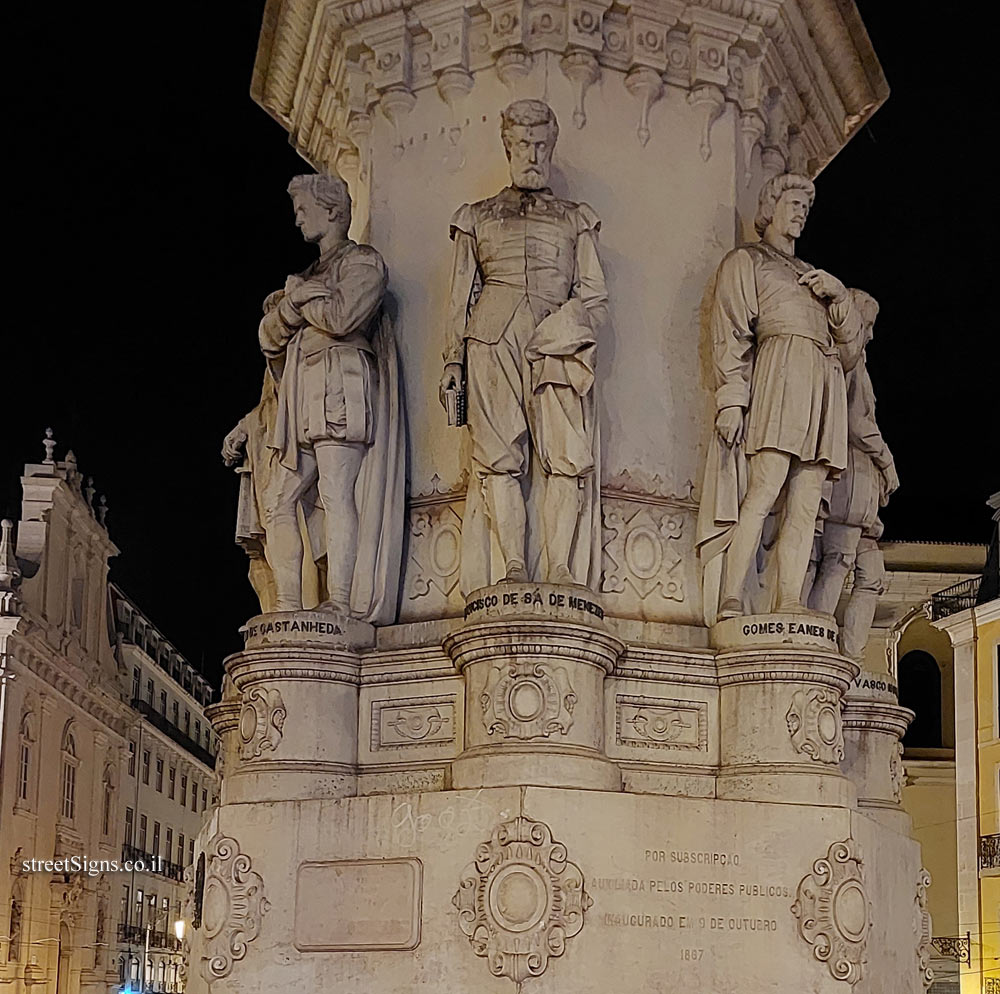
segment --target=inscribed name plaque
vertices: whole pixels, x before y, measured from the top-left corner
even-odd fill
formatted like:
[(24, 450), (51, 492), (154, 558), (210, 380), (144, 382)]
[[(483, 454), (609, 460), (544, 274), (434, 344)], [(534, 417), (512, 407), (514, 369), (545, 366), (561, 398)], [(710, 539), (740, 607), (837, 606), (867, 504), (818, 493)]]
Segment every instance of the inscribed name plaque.
[(838, 626), (830, 616), (802, 612), (804, 613), (777, 613), (744, 616), (725, 620), (717, 623), (710, 630), (710, 642), (713, 647), (721, 650), (772, 648), (804, 648), (825, 650), (838, 653)]
[(585, 587), (544, 583), (524, 583), (507, 582), (471, 591), (466, 600), (464, 619), (468, 625), (483, 621), (531, 620), (536, 621), (548, 620), (577, 622), (600, 628), (604, 628), (604, 608), (598, 595)]
[(323, 952), (415, 949), (419, 945), (421, 922), (422, 864), (417, 858), (307, 862), (300, 865), (297, 879), (295, 903), (295, 947), (303, 952)]
[(271, 646), (304, 645), (332, 648), (366, 648), (374, 646), (374, 628), (368, 624), (340, 613), (321, 611), (288, 611), (284, 612), (273, 612), (253, 617), (240, 629), (246, 649), (266, 648)]

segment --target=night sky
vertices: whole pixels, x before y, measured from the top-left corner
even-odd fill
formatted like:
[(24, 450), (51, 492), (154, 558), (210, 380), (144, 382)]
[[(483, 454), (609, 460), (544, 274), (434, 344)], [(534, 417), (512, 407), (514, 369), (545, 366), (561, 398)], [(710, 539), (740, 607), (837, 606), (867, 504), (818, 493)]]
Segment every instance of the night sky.
[[(262, 298), (314, 257), (294, 226), (285, 186), (292, 175), (306, 170), (281, 128), (248, 98), (263, 1), (152, 6), (111, 4), (17, 5), (7, 49), (21, 56), (7, 74), (8, 303), (0, 364), (0, 514), (17, 519), (22, 465), (41, 460), (43, 429), (53, 427), (61, 459), (68, 445), (109, 502), (109, 533), (122, 551), (110, 573), (179, 650), (217, 680), (223, 656), (239, 647), (238, 626), (256, 611), (243, 552), (233, 542), (237, 480), (218, 457), (223, 436), (258, 399), (262, 364), (254, 345)], [(882, 427), (903, 484), (885, 513), (886, 539), (987, 541), (991, 526), (985, 499), (1000, 487), (996, 391), (999, 368), (992, 249), (995, 170), (983, 153), (995, 111), (994, 31), (977, 14), (975, 30), (957, 27), (912, 16), (901, 19), (902, 4), (862, 0), (861, 9), (893, 92), (885, 105), (824, 172), (799, 254), (873, 294), (882, 306), (869, 359)]]

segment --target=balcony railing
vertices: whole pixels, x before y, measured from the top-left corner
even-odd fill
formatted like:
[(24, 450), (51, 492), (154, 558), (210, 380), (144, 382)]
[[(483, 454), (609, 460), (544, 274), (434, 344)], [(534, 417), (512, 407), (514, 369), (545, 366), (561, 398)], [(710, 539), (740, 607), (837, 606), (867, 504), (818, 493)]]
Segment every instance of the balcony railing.
[(941, 958), (954, 960), (960, 963), (971, 964), (971, 936), (969, 932), (962, 936), (936, 936), (932, 938), (931, 943), (932, 947)]
[(981, 836), (979, 842), (979, 865), (980, 871), (1000, 868), (1000, 834), (990, 834), (992, 835)]
[(145, 864), (146, 872), (158, 874), (179, 882), (183, 882), (184, 870), (183, 865), (171, 862), (166, 859), (144, 851), (126, 842), (122, 848), (122, 860), (135, 862), (140, 860)]
[[(145, 947), (147, 931), (145, 926), (118, 922), (118, 941), (134, 946)], [(181, 952), (181, 941), (168, 932), (149, 929), (149, 944), (151, 949), (166, 950), (173, 952)]]
[(215, 757), (197, 742), (186, 735), (151, 705), (146, 701), (140, 698), (133, 698), (131, 702), (132, 708), (140, 713), (153, 725), (200, 761), (211, 769), (215, 768)]
[(931, 612), (933, 622), (964, 610), (970, 609), (976, 605), (980, 585), (982, 581), (982, 576), (976, 576), (966, 580), (962, 581), (937, 593), (933, 594), (931, 598)]

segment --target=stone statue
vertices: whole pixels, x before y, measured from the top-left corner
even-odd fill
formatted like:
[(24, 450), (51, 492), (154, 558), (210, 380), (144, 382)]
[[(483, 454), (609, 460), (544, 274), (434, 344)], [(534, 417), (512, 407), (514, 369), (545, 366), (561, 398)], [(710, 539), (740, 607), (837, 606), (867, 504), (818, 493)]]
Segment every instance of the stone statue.
[[(350, 241), (351, 202), (346, 186), (341, 179), (319, 174), (294, 177), (289, 186), (297, 224), (306, 240), (320, 245), (320, 259), (266, 298), (258, 339), (268, 365), (260, 404), (225, 438), (223, 456), (231, 464), (245, 450), (237, 538), (251, 553), (251, 578), (264, 610), (300, 610), (303, 606), (303, 548), (308, 543), (314, 560), (326, 559), (326, 599), (318, 606), (375, 623), (389, 622), (395, 613), (400, 571), (405, 477), (404, 421), (399, 367), (391, 324), (381, 305), (388, 281), (385, 264), (376, 249)], [(269, 572), (252, 560), (264, 558)]]
[[(809, 609), (832, 615), (837, 607), (846, 578), (853, 567), (854, 583), (846, 606), (841, 634), (841, 651), (852, 659), (860, 660), (864, 651), (878, 599), (885, 591), (886, 576), (883, 557), (877, 543), (884, 528), (877, 514), (899, 485), (893, 459), (875, 421), (875, 398), (863, 351), (857, 365), (846, 375), (848, 422), (848, 458), (845, 472), (830, 482), (824, 502), (828, 505), (828, 513), (821, 520), (822, 531), (814, 544), (814, 558), (810, 565), (810, 575), (815, 574), (808, 597)], [(862, 344), (865, 348), (871, 340), (879, 305), (869, 294), (853, 289), (851, 294), (863, 324)]]
[[(698, 543), (703, 564), (706, 614), (709, 623), (745, 613), (746, 588), (768, 515), (780, 511), (775, 549), (776, 577), (770, 595), (776, 611), (802, 611), (801, 596), (825, 480), (847, 466), (847, 404), (844, 372), (856, 363), (860, 350), (861, 322), (847, 289), (837, 278), (796, 258), (793, 253), (815, 195), (813, 183), (803, 175), (783, 174), (768, 180), (761, 191), (755, 225), (761, 241), (732, 250), (719, 267), (711, 313), (711, 326), (716, 386), (716, 436), (710, 446), (699, 516)], [(714, 611), (715, 593), (721, 585), (720, 606)]]
[(489, 199), (461, 207), (450, 221), (454, 253), (441, 397), (444, 405), (448, 391), (464, 391), (471, 446), (470, 484), (463, 524), (462, 590), (467, 591), (498, 580), (523, 581), (533, 574), (551, 582), (595, 584), (600, 566), (599, 449), (594, 389), (596, 334), (607, 318), (607, 290), (597, 251), (598, 218), (590, 207), (555, 197), (547, 185), (559, 126), (550, 107), (539, 100), (520, 100), (502, 113), (501, 135), (510, 166), (511, 185)]

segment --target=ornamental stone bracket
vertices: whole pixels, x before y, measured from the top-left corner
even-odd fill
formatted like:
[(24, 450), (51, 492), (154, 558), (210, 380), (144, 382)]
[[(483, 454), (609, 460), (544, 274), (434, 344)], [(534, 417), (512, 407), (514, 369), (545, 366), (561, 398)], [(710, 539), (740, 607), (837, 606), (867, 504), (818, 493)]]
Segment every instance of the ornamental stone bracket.
[(454, 145), (461, 127), (458, 105), (473, 88), (478, 72), (495, 71), (513, 98), (541, 95), (525, 87), (531, 74), (553, 55), (575, 91), (574, 125), (586, 126), (586, 90), (605, 72), (618, 74), (638, 102), (638, 139), (649, 142), (649, 110), (668, 85), (688, 92), (690, 102), (704, 112), (700, 154), (711, 155), (711, 128), (727, 101), (736, 104), (746, 160), (759, 142), (765, 169), (797, 166), (817, 173), (886, 99), (889, 89), (854, 4), (832, 0), (793, 0), (780, 4), (718, 0), (640, 0), (624, 6), (601, 0), (489, 0), (474, 5), (452, 0), (287, 0), (268, 7), (251, 84), (252, 96), (287, 129), (297, 150), (317, 168), (334, 169), (341, 158), (355, 150), (365, 160), (368, 129), (354, 126), (378, 105), (393, 130), (396, 155), (406, 149), (405, 121), (419, 91), (435, 88), (446, 120), (445, 132)]
[(260, 874), (252, 870), (250, 856), (241, 852), (237, 840), (218, 832), (205, 846), (206, 867), (202, 905), (202, 939), (201, 974), (208, 984), (229, 976), (235, 964), (246, 956), (249, 943), (259, 936), (262, 917), (269, 908)]
[(542, 976), (551, 958), (565, 954), (567, 942), (581, 931), (592, 900), (584, 888), (584, 876), (579, 866), (569, 860), (565, 845), (554, 840), (548, 825), (521, 815), (496, 827), (490, 840), (478, 847), (475, 861), (466, 867), (452, 901), (458, 912), (459, 927), (468, 938), (476, 956), (486, 958), (492, 976), (506, 977), (519, 985), (528, 978)]
[(283, 727), (286, 716), (286, 710), (280, 691), (276, 688), (255, 686), (248, 689), (244, 695), (239, 721), (239, 732), (241, 740), (241, 759), (248, 760), (260, 757), (264, 751), (273, 751), (281, 740)]
[(862, 979), (867, 958), (867, 944), (871, 921), (871, 907), (864, 881), (862, 852), (858, 843), (851, 838), (831, 844), (826, 856), (815, 861), (810, 872), (800, 881), (791, 911), (797, 920), (800, 935), (812, 948), (813, 957), (828, 967), (831, 976), (852, 986)]
[(839, 763), (844, 757), (844, 745), (840, 709), (840, 694), (829, 688), (811, 688), (793, 693), (792, 702), (786, 715), (786, 723), (795, 749), (815, 761), (832, 764)]
[(934, 951), (932, 945), (933, 930), (931, 916), (927, 909), (928, 899), (928, 888), (931, 883), (931, 876), (926, 869), (922, 868), (918, 873), (914, 929), (917, 941), (916, 952), (918, 973), (922, 988), (926, 991), (934, 983), (935, 975), (930, 963)]

